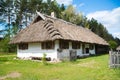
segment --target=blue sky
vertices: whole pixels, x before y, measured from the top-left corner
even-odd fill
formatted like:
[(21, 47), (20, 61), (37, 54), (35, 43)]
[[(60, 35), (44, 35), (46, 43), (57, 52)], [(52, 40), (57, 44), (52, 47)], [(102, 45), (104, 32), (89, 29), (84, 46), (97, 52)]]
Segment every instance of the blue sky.
[(115, 37), (116, 37), (120, 38), (120, 23), (119, 25), (120, 21), (120, 0), (58, 0), (56, 1), (60, 4), (64, 3), (62, 4), (66, 4), (64, 5), (67, 6), (71, 4), (76, 8), (77, 12), (81, 12), (86, 16), (87, 16), (88, 19), (91, 19), (92, 17), (96, 19), (97, 20), (105, 26), (109, 32), (110, 33)]
[(87, 14), (87, 13), (96, 12), (94, 11), (108, 10), (112, 10), (112, 9), (120, 6), (120, 0), (73, 0), (72, 4), (75, 5), (76, 5), (77, 10), (79, 10)]

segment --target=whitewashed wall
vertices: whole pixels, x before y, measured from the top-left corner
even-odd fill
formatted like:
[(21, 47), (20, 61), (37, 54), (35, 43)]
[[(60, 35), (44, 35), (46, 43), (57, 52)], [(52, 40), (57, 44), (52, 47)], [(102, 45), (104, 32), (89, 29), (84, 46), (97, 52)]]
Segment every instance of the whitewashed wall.
[[(62, 52), (60, 53), (58, 53), (58, 60), (60, 57), (60, 59), (64, 57), (65, 58), (69, 58), (70, 56), (70, 50), (75, 50), (77, 52), (77, 56), (83, 56), (85, 54), (82, 54), (82, 45), (81, 43), (81, 48), (79, 49), (72, 49), (72, 42), (69, 42), (69, 49), (62, 49)], [(58, 46), (58, 48), (59, 48), (59, 47)]]
[(46, 58), (47, 57), (51, 57), (51, 59), (57, 59), (57, 48), (59, 47), (58, 42), (59, 41), (55, 41), (55, 49), (53, 49), (45, 50), (41, 49), (41, 43), (29, 43), (28, 45), (28, 49), (24, 50), (22, 50), (18, 49), (18, 46), (17, 49), (17, 57), (25, 58), (32, 57), (43, 57), (43, 53), (47, 54)]
[[(93, 49), (91, 51), (90, 46), (89, 44), (85, 44), (85, 48), (89, 48), (89, 54), (86, 55), (93, 54), (95, 54), (95, 45), (93, 43)], [(85, 50), (85, 52), (86, 52), (86, 51)]]
[(95, 54), (95, 45), (93, 44), (94, 47), (93, 50), (89, 49), (89, 53), (86, 53), (85, 48), (87, 48), (89, 48), (89, 44), (85, 44), (85, 47), (83, 50), (84, 50), (84, 54), (83, 55), (82, 47), (83, 44), (81, 42), (81, 48), (80, 49), (76, 49), (77, 53), (77, 56), (87, 56), (91, 54)]
[[(63, 56), (64, 57), (68, 57), (69, 51), (69, 50), (73, 50), (72, 47), (72, 42), (69, 42), (69, 49), (63, 49), (63, 53), (64, 51), (65, 53), (61, 55), (61, 56), (57, 54), (57, 49), (59, 49), (59, 42), (57, 39), (55, 42), (55, 49), (47, 50), (45, 50), (41, 49), (41, 43), (29, 43), (28, 45), (28, 49), (24, 50), (22, 50), (18, 49), (18, 45), (17, 48), (17, 57), (25, 58), (32, 57), (43, 57), (43, 53), (47, 54), (47, 57), (51, 57), (52, 61), (54, 59), (58, 59), (58, 58)], [(82, 42), (81, 44), (81, 48), (79, 49), (73, 49), (76, 50), (77, 54), (77, 56), (80, 56), (89, 55), (89, 54), (83, 54), (82, 51)], [(95, 54), (95, 46), (94, 44), (94, 49), (92, 50), (89, 49), (89, 50), (90, 54), (94, 54)], [(85, 48), (86, 48), (88, 47), (89, 48), (89, 45), (90, 44), (85, 44)], [(85, 50), (84, 48), (84, 53), (85, 51)]]
[(94, 46), (93, 49), (94, 50), (90, 50), (90, 54), (95, 54), (95, 45), (92, 46)]
[(70, 54), (70, 53), (69, 49), (63, 49), (62, 52), (58, 52), (57, 54), (57, 58), (60, 60), (69, 60)]
[(83, 56), (82, 49), (82, 44), (81, 42), (80, 49), (76, 49), (77, 53), (77, 56)]

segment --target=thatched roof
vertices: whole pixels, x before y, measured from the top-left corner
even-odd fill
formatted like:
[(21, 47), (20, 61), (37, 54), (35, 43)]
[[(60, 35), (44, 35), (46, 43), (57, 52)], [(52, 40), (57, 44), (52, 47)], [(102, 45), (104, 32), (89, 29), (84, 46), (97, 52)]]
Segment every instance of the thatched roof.
[(119, 45), (116, 49), (116, 50), (120, 50), (120, 46)]
[(78, 26), (69, 22), (63, 21), (65, 20), (55, 18), (45, 15), (44, 14), (45, 19), (41, 19), (43, 18), (39, 16), (38, 15), (35, 19), (29, 26), (19, 32), (10, 42), (10, 43), (15, 44), (19, 43), (40, 42), (54, 40), (61, 39), (65, 40), (78, 41), (88, 43), (92, 43), (104, 45), (108, 45), (108, 43), (103, 39), (89, 30), (89, 29), (84, 28), (80, 26)]

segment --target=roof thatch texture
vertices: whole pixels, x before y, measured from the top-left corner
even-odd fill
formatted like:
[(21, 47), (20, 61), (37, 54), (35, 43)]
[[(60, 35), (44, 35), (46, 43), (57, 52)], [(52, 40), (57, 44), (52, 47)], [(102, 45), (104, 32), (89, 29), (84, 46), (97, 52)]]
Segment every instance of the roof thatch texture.
[(103, 39), (88, 29), (84, 28), (80, 26), (78, 26), (69, 22), (63, 21), (65, 20), (49, 17), (51, 16), (43, 15), (45, 16), (45, 20), (43, 20), (40, 16), (36, 16), (38, 17), (27, 27), (19, 32), (10, 42), (10, 43), (15, 44), (20, 43), (39, 42), (48, 41), (52, 40), (61, 39), (65, 40), (78, 41), (88, 43), (92, 43), (104, 45), (108, 45), (108, 43)]
[(120, 46), (119, 45), (116, 49), (116, 50), (120, 50)]

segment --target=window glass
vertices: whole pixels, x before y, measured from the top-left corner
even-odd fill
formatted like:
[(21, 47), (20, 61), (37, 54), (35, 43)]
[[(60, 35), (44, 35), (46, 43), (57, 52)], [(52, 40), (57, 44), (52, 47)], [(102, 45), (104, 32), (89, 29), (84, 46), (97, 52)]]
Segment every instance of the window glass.
[(26, 43), (21, 43), (23, 44), (19, 44), (19, 49), (23, 50), (28, 49), (28, 44)]
[(60, 49), (69, 49), (69, 41), (64, 40), (60, 40)]
[(80, 49), (81, 44), (80, 43), (80, 42), (73, 41), (72, 44), (72, 49)]
[(50, 41), (46, 42), (42, 42), (42, 49), (54, 49), (54, 42), (53, 41)]

